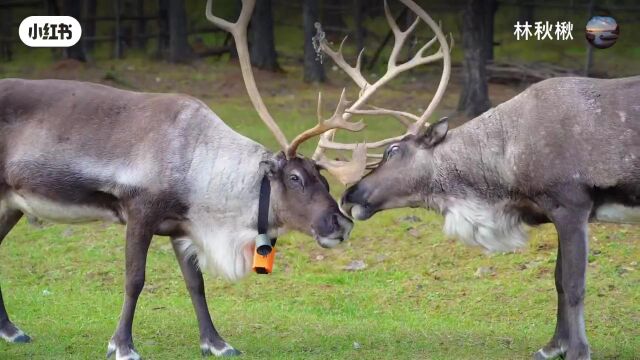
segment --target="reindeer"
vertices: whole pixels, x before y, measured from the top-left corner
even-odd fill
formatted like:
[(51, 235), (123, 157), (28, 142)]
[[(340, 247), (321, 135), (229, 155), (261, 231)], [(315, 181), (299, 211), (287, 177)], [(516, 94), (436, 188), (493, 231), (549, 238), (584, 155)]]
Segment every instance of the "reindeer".
[[(526, 245), (526, 227), (553, 222), (559, 235), (555, 275), (558, 303), (556, 330), (549, 343), (534, 354), (534, 359), (551, 359), (561, 356), (573, 360), (591, 358), (585, 330), (583, 305), (588, 248), (588, 222), (640, 223), (640, 76), (608, 80), (570, 77), (545, 80), (532, 86), (517, 96), (451, 131), (445, 118), (426, 128), (427, 121), (439, 103), (449, 78), (450, 60), (444, 36), (436, 26), (430, 26), (436, 34), (433, 41), (438, 40), (442, 49), (430, 58), (444, 61), (442, 77), (432, 100), (421, 116), (404, 111), (371, 107), (365, 110), (348, 111), (349, 114), (390, 115), (399, 119), (408, 127), (404, 135), (359, 145), (332, 141), (334, 130), (321, 135), (320, 145), (339, 150), (386, 148), (383, 154), (366, 153), (354, 159), (353, 169), (362, 170), (350, 174), (349, 180), (356, 182), (342, 196), (341, 209), (352, 218), (365, 221), (381, 210), (404, 207), (421, 207), (444, 214), (444, 233), (490, 251), (509, 251)], [(372, 85), (364, 78), (358, 66), (352, 67), (345, 63), (341, 50), (333, 51), (325, 39), (320, 47), (360, 88), (360, 100), (387, 80), (425, 60), (421, 50), (409, 61), (399, 64), (396, 57), (416, 23), (403, 32), (398, 28), (385, 3), (385, 13), (395, 37), (387, 72)], [(400, 0), (427, 24), (433, 23), (427, 13), (410, 0)], [(365, 169), (372, 169), (364, 178)]]
[[(239, 18), (233, 23), (213, 15), (211, 0), (206, 5), (206, 18), (233, 35), (244, 80), (249, 96), (258, 113), (284, 150), (275, 153), (234, 131), (203, 103), (187, 95), (142, 93), (121, 90), (101, 85), (73, 81), (0, 79), (0, 243), (24, 214), (60, 223), (106, 221), (126, 224), (126, 262), (124, 302), (116, 330), (108, 345), (107, 357), (115, 355), (117, 359), (138, 359), (132, 336), (132, 325), (137, 301), (144, 285), (147, 253), (153, 235), (169, 236), (193, 303), (200, 329), (200, 345), (203, 355), (230, 356), (241, 354), (223, 339), (214, 327), (207, 306), (201, 269), (232, 281), (242, 278), (251, 267), (257, 229), (262, 184), (267, 183), (271, 190), (268, 200), (267, 235), (273, 239), (289, 229), (312, 235), (321, 247), (333, 247), (347, 239), (354, 224), (339, 209), (320, 170), (324, 168), (343, 182), (350, 181), (364, 170), (362, 161), (332, 161), (323, 156), (307, 158), (296, 153), (300, 144), (316, 136), (338, 129), (361, 131), (363, 122), (350, 122), (343, 112), (359, 110), (363, 104), (348, 105), (343, 92), (334, 114), (325, 120), (318, 110), (318, 124), (288, 142), (262, 101), (251, 70), (246, 33), (256, 0), (244, 0)], [(29, 342), (31, 338), (11, 322), (0, 294), (0, 337), (9, 342)], [(365, 148), (358, 147), (353, 159), (366, 159)]]

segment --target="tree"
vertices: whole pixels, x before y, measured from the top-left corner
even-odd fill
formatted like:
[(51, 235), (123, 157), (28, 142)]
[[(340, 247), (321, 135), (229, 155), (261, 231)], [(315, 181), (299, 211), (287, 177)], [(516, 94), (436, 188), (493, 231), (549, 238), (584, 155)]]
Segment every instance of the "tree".
[(174, 62), (186, 62), (192, 58), (192, 51), (188, 43), (188, 38), (187, 19), (184, 0), (171, 0), (169, 3), (168, 11), (169, 34), (169, 61)]
[[(356, 49), (358, 53), (365, 47), (366, 30), (364, 26), (364, 21), (366, 14), (366, 10), (367, 6), (371, 6), (367, 0), (354, 0), (354, 17), (355, 33)], [(364, 67), (367, 62), (364, 54), (363, 53), (362, 66)]]
[(97, 12), (97, 0), (85, 0), (84, 3), (85, 10), (85, 14), (86, 18), (83, 24), (83, 35), (82, 37), (86, 40), (83, 40), (85, 49), (88, 53), (93, 51), (95, 42), (93, 38), (95, 37), (96, 33), (96, 20), (95, 20)]
[(487, 32), (487, 36), (485, 38), (485, 52), (487, 60), (492, 61), (494, 56), (494, 50), (493, 52), (494, 42), (494, 24), (495, 14), (498, 9), (498, 2), (495, 0), (487, 0), (485, 3), (488, 9), (489, 13), (484, 18), (485, 23), (484, 25)]
[(343, 6), (344, 0), (322, 0), (322, 22), (324, 30), (331, 33), (335, 33), (340, 34), (342, 30), (346, 28), (346, 25), (343, 16)]
[(146, 46), (146, 20), (144, 19), (145, 13), (145, 9), (144, 5), (145, 1), (141, 0), (135, 0), (136, 13), (139, 18), (136, 22), (135, 39), (135, 44), (137, 48), (145, 50)]
[[(1, 14), (0, 12), (0, 30), (4, 36), (11, 33), (12, 13), (12, 9), (8, 6), (5, 10), (4, 8)], [(0, 58), (4, 60), (12, 60), (12, 54), (11, 41), (7, 38), (3, 38), (0, 42)]]
[(157, 51), (158, 51), (158, 57), (162, 58), (166, 57), (167, 50), (169, 46), (169, 0), (158, 0), (158, 25), (159, 31)]
[(303, 0), (303, 18), (304, 40), (304, 82), (324, 82), (326, 79), (324, 68), (322, 63), (317, 60), (317, 54), (314, 48), (312, 39), (316, 32), (315, 23), (319, 21), (318, 10), (318, 0)]
[(486, 73), (486, 64), (489, 53), (489, 31), (486, 24), (493, 23), (486, 20), (489, 16), (493, 17), (493, 9), (494, 5), (490, 4), (495, 0), (488, 1), (478, 0), (469, 0), (463, 12), (463, 17), (462, 46), (464, 51), (463, 70), (463, 84), (458, 106), (458, 110), (470, 117), (474, 117), (489, 109), (491, 107), (488, 95), (488, 85)]
[(535, 8), (534, 4), (532, 0), (519, 0), (519, 11), (518, 20), (522, 23), (528, 22), (530, 24), (534, 24), (534, 14)]
[[(63, 0), (63, 15), (75, 17), (74, 18), (80, 21), (82, 13), (82, 0)], [(86, 56), (84, 48), (84, 42), (80, 40), (77, 44), (68, 48), (65, 48), (65, 56), (70, 59), (78, 60), (84, 62), (86, 61)]]
[(275, 49), (274, 34), (274, 27), (272, 11), (272, 0), (259, 0), (256, 4), (251, 20), (249, 33), (250, 43), (250, 52), (251, 64), (258, 68), (271, 71), (282, 71), (277, 61), (277, 54)]

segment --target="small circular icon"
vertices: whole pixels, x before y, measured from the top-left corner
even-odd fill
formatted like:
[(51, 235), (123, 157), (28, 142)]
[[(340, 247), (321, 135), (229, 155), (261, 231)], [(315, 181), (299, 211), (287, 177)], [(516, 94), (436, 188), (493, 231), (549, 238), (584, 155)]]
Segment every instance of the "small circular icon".
[(619, 37), (619, 26), (614, 18), (606, 16), (594, 16), (589, 21), (586, 26), (585, 34), (586, 38), (591, 45), (599, 49), (605, 49), (614, 45)]

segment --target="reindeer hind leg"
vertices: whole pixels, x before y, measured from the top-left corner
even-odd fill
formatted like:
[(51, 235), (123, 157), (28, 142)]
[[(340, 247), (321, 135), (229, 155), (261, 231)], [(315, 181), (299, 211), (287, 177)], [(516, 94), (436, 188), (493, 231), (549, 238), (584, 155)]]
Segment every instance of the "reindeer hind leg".
[[(0, 338), (12, 343), (23, 343), (30, 342), (31, 338), (22, 331), (11, 322), (7, 313), (1, 289), (0, 290)], [(19, 210), (11, 209), (0, 199), (0, 245), (6, 236), (23, 215)]]

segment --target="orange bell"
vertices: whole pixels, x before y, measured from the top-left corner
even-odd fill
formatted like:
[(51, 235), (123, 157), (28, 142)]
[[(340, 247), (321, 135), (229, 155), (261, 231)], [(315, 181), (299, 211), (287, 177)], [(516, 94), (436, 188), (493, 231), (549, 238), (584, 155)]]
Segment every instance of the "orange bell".
[(262, 255), (257, 252), (257, 249), (254, 249), (253, 266), (253, 271), (259, 274), (269, 274), (272, 272), (274, 263), (275, 255), (276, 252), (275, 247), (272, 247), (270, 252), (266, 255)]
[(254, 247), (253, 268), (254, 272), (261, 274), (269, 274), (272, 272), (275, 256), (275, 241), (273, 241), (265, 234), (259, 234), (256, 238), (256, 243)]

